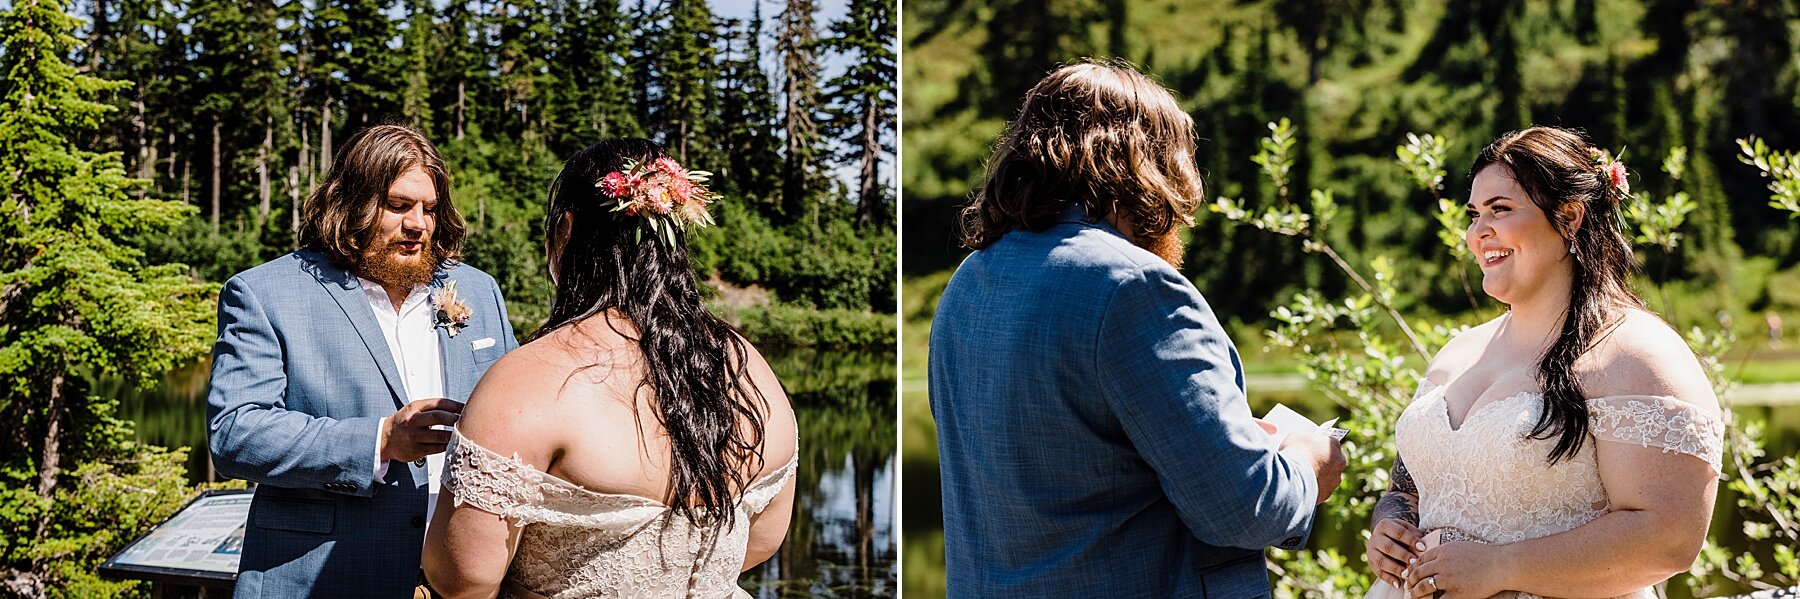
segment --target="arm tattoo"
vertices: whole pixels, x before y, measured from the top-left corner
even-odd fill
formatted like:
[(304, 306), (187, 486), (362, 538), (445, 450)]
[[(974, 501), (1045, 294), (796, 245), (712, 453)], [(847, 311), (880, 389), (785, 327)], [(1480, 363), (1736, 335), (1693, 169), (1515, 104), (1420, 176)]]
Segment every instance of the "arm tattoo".
[(1388, 490), (1377, 503), (1373, 511), (1372, 521), (1377, 523), (1387, 518), (1397, 518), (1417, 526), (1419, 525), (1419, 515), (1417, 505), (1417, 487), (1398, 455), (1396, 455), (1394, 466), (1391, 472), (1391, 482)]
[(1393, 467), (1390, 473), (1391, 481), (1389, 491), (1405, 493), (1416, 496), (1418, 492), (1415, 482), (1406, 468), (1400, 456), (1396, 455)]

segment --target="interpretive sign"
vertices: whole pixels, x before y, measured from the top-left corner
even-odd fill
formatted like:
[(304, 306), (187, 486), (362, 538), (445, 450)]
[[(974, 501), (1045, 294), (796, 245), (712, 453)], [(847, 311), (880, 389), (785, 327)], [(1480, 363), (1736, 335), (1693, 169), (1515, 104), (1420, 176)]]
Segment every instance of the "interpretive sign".
[(99, 573), (112, 577), (210, 586), (229, 585), (235, 581), (245, 532), (245, 525), (253, 495), (251, 490), (207, 491), (183, 508), (174, 516), (102, 564)]

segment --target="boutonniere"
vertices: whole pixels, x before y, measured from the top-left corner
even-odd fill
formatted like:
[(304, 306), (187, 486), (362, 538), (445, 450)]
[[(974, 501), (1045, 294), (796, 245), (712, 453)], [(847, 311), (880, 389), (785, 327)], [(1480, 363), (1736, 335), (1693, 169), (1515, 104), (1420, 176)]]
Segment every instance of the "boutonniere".
[(472, 314), (472, 310), (456, 296), (456, 281), (448, 281), (443, 288), (436, 291), (432, 294), (432, 299), (435, 310), (435, 326), (445, 328), (450, 337), (456, 336), (461, 329), (467, 326)]

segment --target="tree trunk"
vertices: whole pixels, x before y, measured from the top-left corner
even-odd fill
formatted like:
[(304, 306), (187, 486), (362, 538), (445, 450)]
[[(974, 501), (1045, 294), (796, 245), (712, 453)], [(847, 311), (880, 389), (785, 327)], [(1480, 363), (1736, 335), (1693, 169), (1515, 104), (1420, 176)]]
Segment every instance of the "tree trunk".
[(182, 203), (186, 204), (190, 203), (190, 187), (192, 159), (182, 161), (181, 188), (181, 193)]
[(273, 128), (272, 115), (265, 115), (265, 137), (259, 150), (257, 164), (259, 187), (259, 203), (257, 225), (261, 229), (270, 211), (271, 193), (269, 170), (269, 163), (273, 148)]
[[(56, 488), (60, 471), (60, 439), (62, 432), (62, 421), (66, 410), (63, 397), (64, 375), (59, 373), (51, 378), (48, 404), (43, 413), (49, 420), (44, 439), (44, 448), (40, 457), (39, 478), (37, 494), (49, 501)], [(51, 518), (51, 512), (47, 510), (39, 519), (35, 536), (42, 538), (47, 531)]]
[[(144, 86), (141, 82), (137, 87), (138, 92), (132, 103), (133, 111), (131, 123), (135, 134), (135, 141), (137, 148), (137, 177), (141, 179), (148, 179), (153, 176), (156, 153), (154, 148), (148, 141), (147, 123), (145, 118), (146, 106), (143, 100)], [(146, 191), (143, 187), (136, 187), (132, 193), (134, 198), (141, 199)]]
[(101, 46), (108, 28), (105, 0), (95, 0), (92, 18), (92, 26), (89, 33), (86, 68), (86, 72), (92, 73), (99, 68), (101, 61)]
[(456, 115), (456, 129), (455, 138), (459, 140), (463, 139), (465, 134), (465, 110), (464, 112), (466, 89), (466, 81), (459, 80), (457, 86)]
[(310, 193), (315, 181), (316, 174), (311, 155), (310, 131), (306, 126), (299, 127), (302, 146), (299, 153), (299, 170), (305, 176), (307, 183), (306, 192)]
[(329, 174), (332, 163), (332, 155), (331, 120), (333, 99), (328, 95), (323, 105), (320, 123), (321, 134), (320, 163), (324, 172)]
[(212, 139), (211, 153), (212, 165), (210, 197), (211, 217), (211, 224), (213, 233), (218, 233), (220, 228), (220, 190), (222, 165), (221, 164), (221, 141), (222, 119), (215, 114), (212, 118), (212, 127), (211, 131)]
[(881, 198), (878, 192), (877, 175), (880, 147), (877, 133), (879, 125), (877, 121), (878, 105), (879, 100), (876, 93), (868, 93), (864, 99), (864, 108), (862, 118), (862, 159), (858, 211), (858, 225), (868, 225), (876, 219), (881, 208)]
[(301, 191), (299, 185), (299, 168), (290, 165), (287, 179), (290, 201), (290, 231), (295, 234), (295, 244), (297, 248), (300, 219), (300, 212), (302, 208), (301, 197)]
[(167, 176), (171, 183), (175, 182), (176, 178), (176, 164), (179, 154), (176, 148), (176, 135), (172, 128), (168, 136), (169, 154), (169, 160)]

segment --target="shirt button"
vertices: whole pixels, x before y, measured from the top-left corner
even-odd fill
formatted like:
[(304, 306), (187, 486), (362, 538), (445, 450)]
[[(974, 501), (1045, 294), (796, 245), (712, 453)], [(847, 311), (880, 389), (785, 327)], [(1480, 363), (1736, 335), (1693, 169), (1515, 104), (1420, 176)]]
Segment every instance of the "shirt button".
[(425, 467), (427, 464), (427, 460), (424, 458), (420, 458), (414, 462), (414, 466)]
[(416, 515), (412, 517), (411, 522), (412, 526), (416, 528), (423, 528), (425, 525), (425, 521), (423, 517)]

